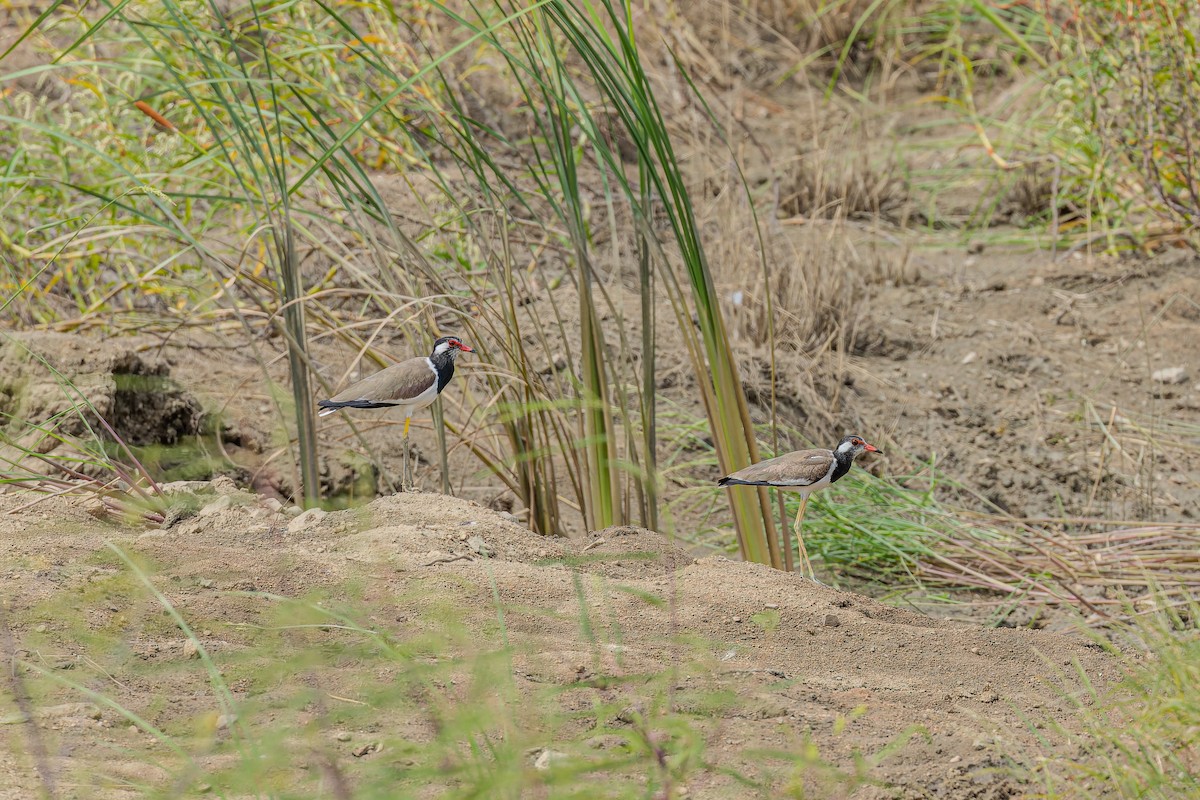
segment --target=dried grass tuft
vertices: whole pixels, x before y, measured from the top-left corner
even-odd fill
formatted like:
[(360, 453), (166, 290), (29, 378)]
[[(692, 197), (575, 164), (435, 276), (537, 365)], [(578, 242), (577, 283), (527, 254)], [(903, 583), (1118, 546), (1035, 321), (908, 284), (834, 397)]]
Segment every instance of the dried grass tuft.
[(726, 273), (740, 278), (731, 281), (724, 295), (734, 336), (757, 346), (767, 346), (772, 340), (779, 349), (815, 356), (827, 350), (854, 352), (865, 315), (872, 285), (910, 283), (918, 277), (906, 247), (868, 235), (855, 235), (844, 219), (840, 219), (791, 227), (775, 239), (772, 250), (770, 283), (752, 264), (742, 263)]
[(762, 409), (778, 409), (781, 423), (796, 425), (810, 441), (832, 440), (844, 434), (844, 427), (862, 422), (856, 410), (841, 401), (854, 395), (847, 387), (868, 376), (851, 360), (873, 336), (868, 310), (871, 293), (884, 284), (915, 281), (917, 273), (905, 247), (882, 239), (877, 233), (855, 231), (854, 225), (841, 218), (798, 226), (776, 226), (768, 243), (767, 278), (749, 246), (734, 250), (732, 236), (725, 240), (731, 247), (723, 261), (721, 296), (733, 341), (743, 362), (742, 376), (749, 397)]
[[(784, 169), (780, 179), (780, 212), (788, 216), (797, 216), (827, 218), (843, 215), (848, 218), (882, 217), (902, 223), (909, 198), (909, 190), (898, 161), (893, 154), (872, 160), (869, 147), (844, 146), (815, 148), (801, 153)], [(830, 136), (829, 141), (836, 141), (838, 137)]]
[(889, 65), (895, 61), (904, 42), (903, 30), (898, 21), (916, 14), (918, 3), (907, 0), (836, 0), (765, 0), (747, 5), (760, 18), (771, 20), (778, 30), (790, 33), (789, 38), (801, 52), (821, 56), (821, 62), (826, 69), (833, 69), (844, 49), (846, 53), (842, 71), (860, 77), (873, 67)]
[(1200, 591), (1200, 524), (1118, 525), (1122, 527), (1103, 527), (1112, 524), (1101, 520), (1078, 520), (1079, 530), (1065, 530), (1065, 526), (1025, 521), (1013, 532), (997, 534), (995, 529), (979, 528), (979, 536), (962, 536), (941, 542), (936, 553), (919, 561), (919, 575), (932, 583), (1000, 592), (1012, 598), (1013, 605), (1077, 610), (1089, 625), (1107, 625), (1128, 615), (1154, 614), (1167, 608), (1186, 609)]
[(741, 4), (663, 3), (658, 18), (667, 22), (661, 31), (685, 66), (697, 74), (726, 86), (737, 80), (758, 88), (775, 85), (788, 78), (812, 70), (822, 83), (835, 75), (861, 80), (875, 71), (884, 76), (905, 66), (903, 53), (930, 33), (911, 23), (918, 13), (925, 13), (933, 4), (904, 0), (764, 0)]

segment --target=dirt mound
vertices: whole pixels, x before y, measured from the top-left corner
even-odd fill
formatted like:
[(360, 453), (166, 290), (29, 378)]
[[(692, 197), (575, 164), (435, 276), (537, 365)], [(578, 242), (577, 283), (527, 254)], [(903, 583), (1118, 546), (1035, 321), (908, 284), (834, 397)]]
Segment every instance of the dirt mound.
[(694, 559), (677, 543), (661, 534), (634, 526), (615, 526), (593, 533), (575, 544), (576, 555), (568, 562), (579, 570), (619, 579), (657, 577), (669, 574), (694, 563)]
[[(259, 688), (241, 676), (275, 623), (261, 596), (348, 598), (376, 610), (370, 624), (396, 642), (435, 640), (439, 659), (461, 659), (470, 647), (499, 640), (498, 613), (513, 654), (511, 679), (530, 702), (550, 686), (571, 709), (611, 704), (646, 708), (646, 676), (673, 671), (669, 702), (703, 731), (706, 765), (688, 779), (690, 797), (725, 798), (749, 793), (723, 770), (752, 773), (762, 767), (756, 754), (809, 736), (825, 760), (849, 770), (857, 758), (895, 748), (887, 758), (869, 759), (871, 778), (890, 788), (862, 787), (855, 797), (1010, 797), (1023, 789), (1005, 766), (1017, 754), (1046, 753), (1029, 721), (1073, 728), (1072, 694), (1084, 691), (1073, 664), (1100, 686), (1115, 666), (1081, 638), (1028, 630), (986, 629), (921, 616), (759, 566), (712, 556), (697, 560), (660, 535), (634, 528), (611, 528), (578, 541), (535, 537), (513, 520), (472, 502), (434, 494), (386, 496), (361, 509), (331, 513), (281, 510), (276, 502), (225, 488), (206, 493), (190, 487), (195, 512), (161, 530), (113, 530), (72, 509), (73, 533), (0, 515), (14, 634), (22, 651), (52, 653), (59, 659), (95, 658), (80, 633), (44, 610), (58, 598), (82, 608), (87, 637), (114, 636), (98, 687), (124, 705), (169, 730), (191, 730), (213, 705), (202, 666), (187, 668), (190, 646), (134, 582), (116, 583), (126, 571), (103, 546), (110, 537), (154, 571), (153, 581), (193, 626), (206, 650), (229, 675), (234, 696), (251, 710), (281, 690), (282, 672)], [(133, 762), (160, 753), (152, 742), (125, 734), (126, 721), (104, 707), (79, 725), (53, 724), (46, 732), (61, 755), (52, 759), (59, 772), (106, 768), (111, 746), (120, 745)], [(346, 734), (354, 739), (395, 735), (406, 741), (432, 741), (437, 732), (382, 708)], [(358, 702), (367, 679), (349, 662), (320, 678), (328, 694)], [(246, 724), (274, 727), (302, 724), (304, 703), (281, 707)], [(47, 689), (50, 706), (81, 700), (62, 686)], [(364, 768), (361, 756), (338, 761), (351, 781)], [(442, 633), (446, 625), (463, 628), (465, 639)], [(61, 499), (35, 513), (58, 515)], [(148, 673), (137, 664), (165, 665)]]

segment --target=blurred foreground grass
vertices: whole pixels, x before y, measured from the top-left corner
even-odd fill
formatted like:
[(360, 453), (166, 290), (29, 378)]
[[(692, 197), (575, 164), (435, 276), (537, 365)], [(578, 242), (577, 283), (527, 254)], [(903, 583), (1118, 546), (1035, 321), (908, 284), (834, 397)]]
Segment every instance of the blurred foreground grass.
[[(671, 590), (645, 592), (591, 574), (573, 573), (574, 600), (555, 609), (499, 596), (492, 576), (492, 604), (470, 605), (446, 590), (446, 579), (463, 581), (463, 596), (487, 596), (488, 589), (450, 571), (411, 576), (387, 589), (365, 575), (325, 582), (321, 589), (295, 597), (212, 585), (243, 585), (254, 572), (158, 568), (136, 551), (112, 547), (91, 555), (77, 578), (17, 611), (7, 603), (0, 632), (12, 670), (0, 689), (0, 723), (26, 774), (42, 773), (44, 789), (87, 790), (89, 796), (271, 798), (544, 797), (685, 798), (690, 784), (725, 788), (734, 797), (844, 798), (879, 782), (874, 769), (928, 732), (916, 727), (894, 730), (892, 741), (863, 749), (854, 721), (871, 713), (870, 702), (847, 711), (793, 716), (787, 724), (771, 719), (801, 679), (780, 674), (747, 695), (727, 643), (672, 626), (656, 636), (626, 637), (608, 605), (614, 592), (661, 611), (671, 606)], [(1102, 796), (1184, 798), (1195, 792), (1196, 648), (1195, 607), (1183, 614), (1165, 609), (1120, 627), (1112, 641), (1097, 639), (1124, 678), (1095, 688), (1078, 664), (1047, 664), (1044, 672), (1085, 690), (1063, 698), (1070, 714), (1021, 707), (1018, 718), (1042, 749), (1011, 751), (1007, 761), (982, 770), (1054, 799)], [(772, 635), (782, 621), (770, 608), (747, 619), (749, 641)], [(730, 740), (730, 718), (744, 719), (739, 735), (758, 730), (751, 740)], [(22, 724), (28, 711), (38, 727)]]
[[(5, 691), (9, 725), (24, 720), (17, 694), (35, 716), (84, 700), (99, 710), (78, 712), (95, 728), (94, 739), (72, 758), (40, 764), (33, 749), (23, 755), (31, 774), (40, 767), (48, 794), (54, 783), (148, 798), (193, 796), (293, 798), (522, 797), (683, 798), (690, 780), (724, 781), (745, 796), (805, 797), (842, 795), (870, 782), (869, 771), (893, 749), (859, 753), (852, 741), (854, 714), (834, 721), (856, 755), (851, 769), (834, 767), (804, 735), (791, 735), (792, 745), (769, 750), (748, 743), (742, 751), (722, 743), (719, 762), (706, 749), (741, 699), (720, 676), (723, 646), (681, 630), (636, 643), (638, 667), (625, 652), (619, 620), (604, 613), (604, 594), (632, 589), (576, 576), (577, 610), (565, 614), (497, 601), (491, 608), (469, 608), (417, 577), (397, 594), (368, 590), (358, 578), (300, 598), (254, 591), (209, 591), (199, 600), (190, 581), (155, 577), (145, 559), (115, 547), (90, 559), (99, 574), (77, 593), (52, 595), (21, 613), (6, 611), (5, 627), (40, 628), (24, 637)], [(574, 622), (575, 640), (509, 635), (507, 613), (548, 614), (557, 625)], [(190, 596), (186, 613), (169, 601), (167, 593)], [(662, 608), (670, 598), (645, 592), (641, 601)], [(671, 653), (667, 662), (645, 661), (646, 649)], [(778, 613), (753, 621), (769, 634)], [(56, 726), (48, 726), (51, 753), (59, 742)], [(896, 745), (916, 733), (897, 734)]]

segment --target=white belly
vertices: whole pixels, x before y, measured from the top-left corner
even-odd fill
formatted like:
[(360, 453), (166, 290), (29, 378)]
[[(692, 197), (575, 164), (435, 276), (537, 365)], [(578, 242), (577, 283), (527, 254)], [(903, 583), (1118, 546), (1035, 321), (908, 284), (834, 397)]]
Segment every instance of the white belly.
[(437, 380), (435, 380), (424, 392), (406, 401), (402, 405), (407, 417), (411, 417), (414, 413), (431, 405), (438, 396)]

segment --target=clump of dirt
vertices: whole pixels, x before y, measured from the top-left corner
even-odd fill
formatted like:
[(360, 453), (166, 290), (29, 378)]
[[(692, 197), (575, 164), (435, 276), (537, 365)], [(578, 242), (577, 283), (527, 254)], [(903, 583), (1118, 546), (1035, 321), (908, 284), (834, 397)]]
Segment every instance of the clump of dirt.
[[(0, 390), (0, 410), (9, 418), (74, 437), (106, 434), (98, 419), (102, 418), (128, 446), (173, 445), (200, 432), (203, 415), (199, 402), (170, 378), (170, 366), (163, 360), (148, 358), (137, 352), (137, 340), (96, 340), (55, 333), (9, 333), (0, 348), (0, 374), (5, 375)], [(37, 440), (40, 452), (50, 452), (60, 441), (37, 430), (23, 434), (32, 443)]]
[(154, 444), (174, 445), (178, 443), (182, 438), (199, 432), (202, 416), (200, 405), (169, 378), (169, 369), (164, 362), (148, 363), (134, 353), (126, 352), (115, 358), (111, 368), (114, 390), (107, 406), (113, 428), (127, 443), (139, 446)]
[[(329, 755), (352, 784), (365, 768), (358, 742), (396, 736), (420, 744), (438, 732), (400, 708), (373, 707), (352, 661), (330, 670), (305, 669), (299, 685), (272, 669), (267, 694), (242, 676), (274, 621), (261, 593), (298, 598), (318, 592), (380, 610), (369, 624), (398, 646), (439, 636), (437, 658), (452, 662), (472, 646), (510, 647), (518, 702), (544, 702), (548, 685), (569, 708), (638, 703), (645, 676), (674, 668), (672, 704), (701, 730), (705, 762), (688, 776), (689, 796), (703, 799), (762, 796), (729, 777), (727, 769), (756, 774), (758, 753), (807, 739), (829, 763), (852, 771), (864, 755), (895, 748), (868, 773), (889, 796), (959, 798), (1014, 796), (1029, 788), (1009, 765), (1058, 752), (1050, 736), (1039, 739), (1029, 720), (1072, 731), (1077, 712), (1070, 696), (1085, 691), (1075, 665), (1099, 688), (1116, 675), (1116, 663), (1081, 637), (1029, 630), (991, 629), (929, 618), (760, 566), (713, 556), (697, 560), (658, 533), (615, 527), (575, 541), (534, 536), (506, 514), (448, 496), (419, 493), (386, 497), (356, 510), (299, 514), (252, 495), (191, 484), (174, 487), (201, 501), (195, 514), (164, 530), (111, 529), (57, 498), (16, 517), (0, 513), (0, 550), (6, 558), (12, 633), (21, 652), (54, 653), (58, 663), (105, 663), (100, 691), (164, 730), (190, 730), (213, 714), (207, 673), (190, 645), (137, 586), (119, 591), (120, 564), (105, 556), (108, 538), (154, 569), (153, 580), (183, 617), (194, 622), (199, 641), (228, 678), (250, 736), (311, 725), (310, 704), (286, 702), (256, 714), (266, 701), (319, 685), (323, 694), (361, 709)], [(105, 706), (68, 710), (81, 699), (62, 684), (50, 684), (38, 704), (64, 711), (33, 716), (50, 743), (50, 765), (58, 774), (111, 773), (114, 746), (128, 767), (144, 762), (169, 763), (156, 741), (126, 732), (128, 720)], [(92, 636), (116, 636), (123, 646), (100, 654), (89, 652), (88, 637), (44, 612), (59, 601), (79, 607)], [(37, 786), (31, 766), (6, 755), (7, 784), (31, 797)], [(448, 618), (422, 614), (427, 602), (454, 609)], [(0, 509), (16, 509), (28, 499), (3, 494)], [(466, 637), (440, 637), (446, 624), (466, 627)], [(298, 769), (280, 779), (302, 786), (308, 774)], [(148, 780), (167, 786), (170, 772), (159, 770)], [(72, 519), (77, 530), (62, 536), (63, 519)], [(124, 797), (118, 788), (92, 797)], [(767, 780), (780, 791), (785, 774)], [(496, 615), (503, 615), (503, 645)]]

